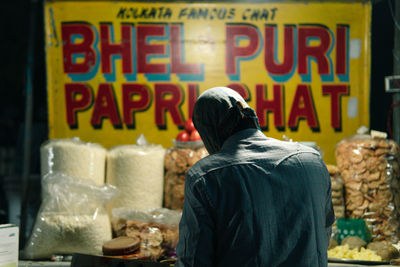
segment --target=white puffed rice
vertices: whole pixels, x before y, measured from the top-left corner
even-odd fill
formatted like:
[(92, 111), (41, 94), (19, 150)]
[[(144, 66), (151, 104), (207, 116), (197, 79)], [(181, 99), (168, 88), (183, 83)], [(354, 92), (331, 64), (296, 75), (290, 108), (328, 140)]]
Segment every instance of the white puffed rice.
[(123, 207), (131, 207), (141, 211), (156, 208), (161, 208), (163, 200), (164, 161), (165, 149), (158, 145), (147, 145), (143, 146), (133, 145), (125, 145), (112, 148), (109, 152), (107, 158), (107, 170), (106, 181), (118, 188), (120, 192), (118, 196), (110, 202), (108, 209)]

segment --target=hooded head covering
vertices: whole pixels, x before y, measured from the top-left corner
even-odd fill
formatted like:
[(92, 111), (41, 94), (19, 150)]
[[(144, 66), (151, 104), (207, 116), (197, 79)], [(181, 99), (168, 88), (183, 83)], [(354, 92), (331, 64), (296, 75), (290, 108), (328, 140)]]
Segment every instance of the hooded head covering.
[(193, 122), (202, 139), (205, 146), (209, 153), (212, 154), (220, 150), (225, 140), (235, 132), (240, 122), (246, 119), (251, 119), (254, 128), (259, 128), (259, 125), (257, 117), (253, 109), (249, 107), (243, 98), (235, 91), (226, 87), (216, 87), (207, 90), (199, 96), (195, 104), (193, 112)]

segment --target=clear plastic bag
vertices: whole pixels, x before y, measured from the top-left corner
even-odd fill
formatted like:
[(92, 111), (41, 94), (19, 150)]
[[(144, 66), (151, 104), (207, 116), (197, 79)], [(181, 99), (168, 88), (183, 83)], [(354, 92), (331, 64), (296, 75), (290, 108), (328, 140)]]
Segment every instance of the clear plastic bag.
[(340, 174), (339, 168), (337, 166), (333, 165), (327, 165), (328, 171), (331, 179), (332, 197), (332, 202), (334, 210), (335, 216), (337, 218), (345, 218), (345, 211), (344, 190), (344, 182)]
[(101, 254), (103, 243), (111, 239), (112, 237), (111, 223), (105, 209), (105, 204), (113, 198), (118, 192), (115, 187), (110, 185), (98, 186), (91, 182), (86, 180), (81, 180), (62, 174), (46, 174), (42, 179), (42, 187), (46, 192), (45, 197), (40, 208), (30, 237), (22, 254), (24, 258), (31, 259), (36, 259), (49, 258), (55, 254), (70, 254), (74, 253)]
[(136, 145), (121, 145), (111, 148), (108, 153), (107, 160), (107, 173), (106, 182), (116, 186), (120, 192), (119, 196), (112, 200), (107, 208), (110, 210), (121, 207), (131, 207), (135, 209), (144, 211), (149, 209), (162, 207), (164, 179), (164, 165), (165, 149), (160, 145), (152, 144), (148, 143), (145, 136), (141, 135), (137, 138)]
[(124, 208), (117, 208), (112, 210), (112, 225), (115, 236), (130, 236), (140, 238), (140, 255), (137, 257), (146, 257), (155, 260), (159, 260), (163, 258), (170, 258), (176, 256), (175, 249), (179, 236), (178, 231), (178, 227), (181, 216), (181, 212), (176, 211), (163, 208), (149, 210), (145, 212), (126, 207)]
[(100, 145), (101, 144), (84, 142), (77, 138), (68, 138), (64, 139), (57, 139), (49, 140), (43, 143), (40, 148), (41, 164), (41, 175), (42, 177), (47, 174), (58, 173), (62, 173), (74, 178), (91, 180), (98, 185), (103, 185), (105, 178), (105, 167), (107, 150)]
[(201, 145), (190, 146), (184, 142), (175, 142), (175, 147), (169, 149), (165, 156), (165, 160), (164, 167), (165, 165), (164, 184), (164, 207), (175, 210), (182, 210), (183, 206), (184, 198), (184, 190), (185, 176), (187, 171), (199, 160), (203, 158), (208, 155), (207, 150)]
[(399, 157), (399, 148), (397, 144), (391, 140), (377, 138), (373, 138), (369, 135), (363, 135), (359, 134), (346, 139), (338, 143), (336, 150), (336, 160), (345, 184), (346, 216), (350, 218), (361, 218), (365, 219), (372, 233), (372, 241), (385, 240), (395, 244), (399, 239), (400, 186)]

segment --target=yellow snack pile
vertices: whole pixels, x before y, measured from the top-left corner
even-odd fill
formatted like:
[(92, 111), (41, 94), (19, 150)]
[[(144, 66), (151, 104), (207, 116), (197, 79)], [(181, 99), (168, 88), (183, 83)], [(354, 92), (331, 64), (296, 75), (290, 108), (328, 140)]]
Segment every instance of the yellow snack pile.
[(382, 261), (382, 258), (379, 256), (373, 251), (369, 249), (361, 248), (359, 252), (357, 248), (351, 250), (347, 244), (343, 245), (337, 246), (329, 250), (328, 251), (328, 257), (337, 258), (349, 259), (356, 260), (377, 261)]

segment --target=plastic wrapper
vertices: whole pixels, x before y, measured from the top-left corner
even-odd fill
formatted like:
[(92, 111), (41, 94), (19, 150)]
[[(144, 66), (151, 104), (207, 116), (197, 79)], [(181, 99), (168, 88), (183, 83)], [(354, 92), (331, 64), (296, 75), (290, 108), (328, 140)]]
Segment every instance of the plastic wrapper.
[(135, 210), (131, 208), (117, 208), (112, 210), (112, 225), (114, 234), (116, 237), (123, 236), (128, 236), (140, 238), (140, 252), (138, 256), (140, 258), (149, 258), (155, 261), (165, 258), (176, 257), (175, 248), (178, 241), (178, 225), (181, 218), (181, 212), (176, 211), (163, 208), (149, 210), (145, 212)]
[(47, 141), (42, 144), (40, 149), (41, 163), (41, 175), (43, 176), (47, 174), (58, 173), (62, 173), (74, 178), (91, 180), (98, 185), (103, 185), (105, 178), (105, 167), (107, 150), (100, 145), (95, 143), (89, 143), (79, 140), (79, 138), (71, 138), (69, 139), (56, 139)]
[(365, 220), (358, 218), (340, 218), (336, 221), (337, 225), (337, 237), (336, 239), (339, 244), (343, 245), (342, 240), (350, 236), (356, 236), (360, 238), (366, 242), (367, 243), (369, 243), (371, 239), (371, 234), (366, 224)]
[(336, 218), (345, 218), (345, 211), (344, 190), (344, 182), (340, 174), (340, 171), (338, 167), (334, 165), (327, 165), (327, 167), (330, 177), (331, 181), (332, 195), (332, 202), (335, 215)]
[(345, 189), (345, 196), (346, 216), (350, 218), (364, 218), (371, 231), (373, 241), (384, 240), (394, 243), (398, 241), (399, 237), (400, 186), (399, 181), (400, 177), (399, 168), (399, 148), (397, 144), (391, 140), (373, 138), (368, 135), (357, 135), (342, 141), (337, 145), (336, 152), (336, 161), (344, 181)]
[(101, 255), (103, 243), (111, 239), (112, 235), (111, 223), (109, 218), (105, 209), (105, 204), (118, 193), (117, 189), (112, 185), (97, 186), (93, 182), (76, 179), (63, 174), (48, 174), (42, 178), (42, 186), (47, 192), (40, 208), (31, 234), (23, 252), (23, 257), (27, 259), (47, 259), (54, 255), (60, 255), (76, 253), (97, 254)]
[(187, 144), (187, 142), (174, 142), (175, 146), (167, 151), (165, 158), (164, 197), (164, 207), (175, 210), (182, 210), (184, 199), (184, 186), (186, 173), (197, 161), (208, 155), (207, 151), (201, 143), (191, 144)]
[(131, 207), (135, 209), (144, 211), (149, 209), (162, 207), (164, 180), (164, 165), (165, 149), (160, 145), (149, 144), (142, 134), (138, 139), (136, 145), (123, 145), (114, 147), (109, 150), (107, 158), (107, 183), (114, 185), (119, 189), (120, 193), (117, 197), (110, 202), (108, 209), (123, 207)]

